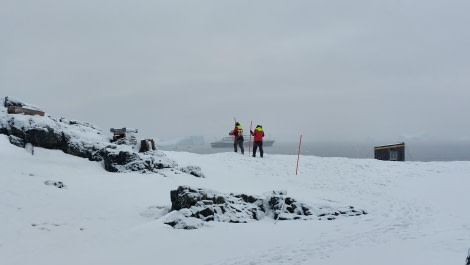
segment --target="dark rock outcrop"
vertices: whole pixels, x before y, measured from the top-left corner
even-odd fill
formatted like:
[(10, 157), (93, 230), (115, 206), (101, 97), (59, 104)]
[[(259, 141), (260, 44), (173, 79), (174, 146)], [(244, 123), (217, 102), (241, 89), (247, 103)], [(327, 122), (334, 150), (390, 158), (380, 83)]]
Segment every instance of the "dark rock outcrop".
[(470, 265), (470, 250), (469, 248), (468, 253), (466, 260), (466, 265)]
[(14, 145), (19, 147), (23, 148), (25, 147), (25, 143), (23, 139), (20, 138), (13, 135), (10, 135), (9, 138), (9, 142)]
[[(48, 116), (43, 117), (37, 116), (29, 116), (18, 114), (7, 114), (3, 110), (0, 114), (4, 115), (4, 119), (0, 119), (0, 134), (4, 134), (9, 136), (11, 141), (11, 137), (15, 137), (24, 143), (30, 143), (34, 146), (50, 149), (57, 149), (69, 154), (85, 158), (94, 161), (101, 161), (102, 157), (96, 155), (96, 152), (106, 146), (107, 139), (101, 135), (101, 131), (90, 124), (74, 121), (70, 121), (63, 118), (59, 119), (55, 119)], [(17, 139), (15, 142), (18, 143)]]
[(109, 146), (100, 151), (100, 154), (103, 158), (104, 166), (107, 171), (114, 172), (118, 172), (139, 171), (143, 173), (154, 172), (158, 172), (158, 170), (168, 168), (178, 169), (178, 164), (174, 161), (169, 159), (162, 153), (158, 151), (147, 152), (143, 154), (128, 150), (124, 150), (117, 148), (113, 146)]
[(63, 182), (59, 181), (48, 180), (44, 182), (44, 184), (50, 186), (54, 186), (61, 189), (66, 187)]
[(157, 150), (153, 150), (143, 153), (139, 153), (133, 150), (128, 139), (123, 138), (110, 144), (110, 137), (103, 136), (101, 130), (89, 123), (61, 118), (57, 119), (48, 115), (42, 116), (34, 116), (18, 114), (7, 114), (6, 107), (12, 106), (27, 107), (33, 109), (38, 109), (38, 108), (14, 98), (9, 97), (2, 100), (5, 108), (0, 107), (0, 133), (8, 136), (11, 143), (20, 147), (24, 147), (28, 144), (42, 148), (62, 150), (64, 153), (88, 159), (92, 161), (102, 161), (104, 166), (105, 170), (112, 172), (123, 172), (136, 171), (144, 173), (158, 172), (162, 169), (169, 168), (198, 177), (205, 177), (200, 168), (195, 166), (179, 167), (177, 163), (171, 159), (167, 158), (165, 154)]
[(312, 219), (327, 220), (333, 220), (340, 216), (355, 216), (367, 214), (364, 210), (356, 210), (352, 206), (344, 208), (335, 209), (331, 207), (313, 207), (297, 201), (290, 197), (287, 197), (285, 192), (281, 192), (277, 191), (267, 194), (263, 197), (259, 197), (243, 194), (218, 194), (212, 191), (201, 189), (196, 189), (186, 186), (181, 186), (177, 189), (170, 192), (170, 196), (172, 204), (171, 211), (166, 218), (165, 223), (175, 228), (182, 229), (196, 229), (204, 225), (204, 222), (212, 221), (236, 223), (245, 223), (260, 220), (267, 217), (277, 220), (308, 220)]

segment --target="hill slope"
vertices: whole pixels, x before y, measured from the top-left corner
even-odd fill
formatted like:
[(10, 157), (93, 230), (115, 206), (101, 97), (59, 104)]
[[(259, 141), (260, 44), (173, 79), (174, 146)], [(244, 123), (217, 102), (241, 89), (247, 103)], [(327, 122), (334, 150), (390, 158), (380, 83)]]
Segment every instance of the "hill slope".
[[(206, 177), (200, 178), (172, 171), (150, 174), (106, 172), (99, 162), (67, 155), (60, 151), (36, 148), (33, 156), (21, 148), (10, 144), (7, 136), (0, 135), (0, 255), (3, 264), (113, 264), (312, 264), (463, 264), (470, 244), (470, 215), (468, 211), (470, 162), (450, 162), (428, 163), (410, 162), (398, 163), (369, 160), (301, 156), (299, 175), (295, 175), (296, 156), (266, 154), (264, 159), (229, 153), (202, 155), (180, 152), (165, 152), (166, 156), (182, 165), (199, 165)], [(186, 185), (210, 189), (225, 193), (246, 193), (260, 196), (274, 190), (283, 190), (296, 199), (320, 207), (337, 207), (353, 205), (370, 213), (362, 216), (339, 218), (335, 220), (277, 221), (267, 218), (257, 222), (238, 224), (210, 222), (199, 230), (177, 230), (163, 223), (171, 206), (170, 191), (181, 185)], [(60, 182), (65, 186), (59, 189), (55, 184)]]

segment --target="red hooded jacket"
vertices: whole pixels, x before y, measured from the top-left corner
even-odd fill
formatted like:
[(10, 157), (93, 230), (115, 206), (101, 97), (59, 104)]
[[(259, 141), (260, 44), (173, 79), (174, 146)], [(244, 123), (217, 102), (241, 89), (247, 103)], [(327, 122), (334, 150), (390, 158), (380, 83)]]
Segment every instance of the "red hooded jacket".
[(263, 141), (264, 133), (264, 132), (261, 126), (258, 126), (256, 127), (254, 132), (252, 131), (250, 131), (251, 135), (254, 136), (254, 141)]
[(232, 130), (229, 134), (229, 135), (233, 135), (234, 136), (234, 140), (238, 140), (239, 138), (243, 138), (243, 131), (242, 126), (238, 124), (238, 125), (235, 126), (234, 130)]

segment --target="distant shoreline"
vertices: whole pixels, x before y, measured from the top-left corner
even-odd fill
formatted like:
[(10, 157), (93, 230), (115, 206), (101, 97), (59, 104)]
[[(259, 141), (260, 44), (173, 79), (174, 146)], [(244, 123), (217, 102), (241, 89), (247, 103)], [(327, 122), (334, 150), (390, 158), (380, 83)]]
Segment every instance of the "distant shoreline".
[[(470, 161), (470, 142), (406, 142), (405, 153), (406, 161), (421, 161), (425, 162), (434, 161)], [(373, 147), (380, 145), (392, 144), (388, 143), (375, 144), (350, 142), (303, 142), (301, 148), (301, 155), (309, 155), (323, 157), (369, 158), (370, 159), (374, 158), (374, 154)], [(208, 144), (200, 145), (178, 146), (162, 146), (158, 148), (164, 151), (181, 151), (202, 154), (207, 154), (233, 151), (233, 148), (213, 148)], [(272, 147), (265, 147), (265, 154), (276, 154), (297, 155), (299, 142), (288, 142), (276, 141)], [(245, 152), (248, 152), (248, 148), (245, 148)]]

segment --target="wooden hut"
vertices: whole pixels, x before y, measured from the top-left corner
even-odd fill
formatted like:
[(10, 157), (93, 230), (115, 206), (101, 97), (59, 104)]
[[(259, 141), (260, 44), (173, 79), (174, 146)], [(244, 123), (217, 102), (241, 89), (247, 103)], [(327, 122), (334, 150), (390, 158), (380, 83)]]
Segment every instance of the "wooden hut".
[(405, 161), (405, 143), (400, 143), (398, 144), (390, 145), (378, 146), (374, 148), (374, 158), (379, 160), (392, 161)]
[(134, 134), (134, 133), (138, 133), (138, 130), (136, 129), (123, 128), (119, 129), (111, 128), (110, 131), (111, 132), (113, 133), (113, 140), (112, 138), (111, 142), (117, 141), (119, 139), (123, 138), (128, 137), (129, 140), (131, 144), (135, 145), (137, 144), (137, 140)]
[(18, 100), (13, 98), (6, 97), (4, 98), (4, 102), (3, 104), (6, 109), (7, 107), (7, 113), (10, 114), (20, 114), (33, 115), (37, 115), (44, 116), (45, 115), (44, 111), (38, 109), (37, 107), (31, 106)]

